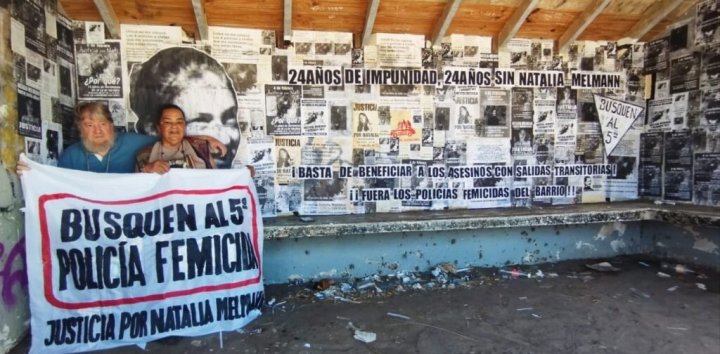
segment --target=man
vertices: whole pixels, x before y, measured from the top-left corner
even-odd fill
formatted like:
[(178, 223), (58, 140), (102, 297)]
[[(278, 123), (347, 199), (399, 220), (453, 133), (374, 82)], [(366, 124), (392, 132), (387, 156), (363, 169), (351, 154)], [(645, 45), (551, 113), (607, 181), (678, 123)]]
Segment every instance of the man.
[[(105, 173), (131, 173), (135, 171), (136, 161), (135, 157), (140, 149), (157, 141), (157, 137), (130, 133), (115, 134), (112, 118), (108, 106), (100, 102), (85, 102), (78, 105), (75, 117), (75, 123), (80, 133), (81, 141), (74, 144), (65, 149), (58, 160), (58, 167), (85, 171)], [(199, 139), (207, 140), (213, 149), (218, 149), (223, 156), (226, 152), (225, 147), (216, 139), (209, 137), (199, 137)], [(28, 168), (24, 163), (18, 163), (17, 172), (19, 175)]]
[(591, 176), (585, 176), (584, 181), (583, 191), (594, 191), (593, 182), (593, 180)]

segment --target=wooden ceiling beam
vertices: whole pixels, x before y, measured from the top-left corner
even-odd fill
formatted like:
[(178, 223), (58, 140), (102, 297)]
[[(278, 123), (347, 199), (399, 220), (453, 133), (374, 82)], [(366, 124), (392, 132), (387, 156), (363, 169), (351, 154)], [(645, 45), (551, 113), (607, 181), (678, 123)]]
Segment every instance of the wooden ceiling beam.
[(432, 43), (433, 46), (439, 46), (448, 29), (454, 18), (456, 13), (462, 2), (462, 0), (450, 0), (446, 5), (441, 16), (439, 21), (436, 26), (433, 32)]
[(664, 0), (655, 3), (646, 11), (647, 15), (642, 17), (629, 31), (627, 37), (637, 41), (644, 36), (661, 21), (666, 17), (681, 4), (684, 0)]
[(293, 5), (292, 0), (284, 0), (283, 26), (283, 41), (292, 41), (292, 7)]
[(576, 40), (604, 9), (608, 6), (611, 0), (595, 0), (591, 5), (572, 22), (568, 28), (558, 40), (558, 47), (560, 48), (560, 52), (564, 51), (568, 46), (568, 45)]
[(69, 17), (64, 9), (64, 8), (61, 1), (58, 1), (57, 3), (58, 13), (61, 14), (67, 18), (69, 18)]
[(109, 33), (112, 38), (119, 38), (120, 27), (118, 18), (109, 0), (93, 0), (94, 3)]
[(206, 41), (209, 39), (208, 30), (208, 25), (203, 0), (191, 0), (194, 13), (199, 36), (201, 40)]
[(502, 48), (511, 39), (515, 36), (527, 18), (537, 7), (541, 0), (523, 0), (522, 2), (509, 18), (500, 32), (497, 37), (496, 44), (497, 42), (497, 48)]
[(375, 21), (377, 14), (380, 0), (372, 0), (368, 6), (365, 22), (362, 40), (362, 45), (363, 47), (367, 45), (373, 30)]

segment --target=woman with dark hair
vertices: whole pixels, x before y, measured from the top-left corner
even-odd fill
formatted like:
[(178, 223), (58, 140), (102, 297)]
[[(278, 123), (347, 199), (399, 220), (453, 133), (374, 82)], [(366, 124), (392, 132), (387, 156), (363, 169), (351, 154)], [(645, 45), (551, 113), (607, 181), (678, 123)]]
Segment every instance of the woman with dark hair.
[(365, 132), (370, 131), (370, 123), (369, 119), (365, 113), (359, 113), (358, 117), (358, 121), (357, 132)]
[(459, 109), (457, 124), (470, 124), (470, 120), (471, 118), (468, 110), (466, 106), (460, 106)]
[(283, 168), (292, 167), (293, 163), (293, 160), (290, 155), (286, 148), (279, 148), (278, 153), (277, 168)]
[(223, 159), (216, 159), (218, 167), (230, 168), (239, 146), (240, 131), (237, 119), (237, 100), (233, 84), (222, 65), (205, 53), (192, 48), (172, 47), (158, 52), (141, 65), (140, 69), (133, 73), (131, 82), (130, 105), (138, 119), (136, 126), (137, 132), (144, 133), (157, 134), (158, 118), (156, 114), (163, 104), (169, 103), (185, 108), (187, 129), (187, 134), (209, 135), (219, 140), (227, 146), (228, 152)]
[(204, 141), (187, 139), (185, 135), (186, 123), (184, 112), (180, 107), (172, 104), (161, 106), (156, 130), (159, 134), (160, 141), (141, 150), (137, 155), (137, 169), (142, 172), (152, 172), (160, 174), (166, 173), (172, 168), (215, 169), (215, 162), (210, 155), (209, 145)]

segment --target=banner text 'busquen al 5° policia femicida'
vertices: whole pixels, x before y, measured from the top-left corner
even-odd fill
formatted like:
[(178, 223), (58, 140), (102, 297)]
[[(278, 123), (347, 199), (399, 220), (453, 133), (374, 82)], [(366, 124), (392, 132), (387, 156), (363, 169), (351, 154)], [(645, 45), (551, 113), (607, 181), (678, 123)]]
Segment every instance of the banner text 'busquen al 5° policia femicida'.
[(30, 295), (32, 338), (31, 352), (40, 353), (85, 351), (146, 342), (171, 335), (197, 335), (240, 328), (258, 316), (264, 300), (262, 277), (262, 249), (263, 229), (254, 186), (247, 170), (174, 170), (165, 175), (147, 174), (98, 174), (62, 169), (31, 163), (31, 169), (22, 178), (26, 202), (26, 242)]

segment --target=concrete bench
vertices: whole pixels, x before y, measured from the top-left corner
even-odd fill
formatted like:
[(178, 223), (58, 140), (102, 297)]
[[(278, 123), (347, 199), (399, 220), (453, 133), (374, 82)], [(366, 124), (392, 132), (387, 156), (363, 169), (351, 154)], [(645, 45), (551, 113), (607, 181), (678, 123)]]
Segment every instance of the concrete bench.
[(720, 269), (720, 208), (685, 205), (656, 204), (645, 201), (522, 208), (505, 208), (466, 210), (453, 210), (312, 217), (314, 222), (303, 222), (296, 216), (265, 219), (264, 277), (267, 283), (281, 283), (296, 279), (313, 279), (323, 277), (355, 276), (406, 271), (423, 271), (438, 263), (452, 262), (460, 266), (475, 266), (494, 267), (521, 264), (538, 264), (574, 259), (600, 258), (631, 254), (643, 254), (671, 258)]

